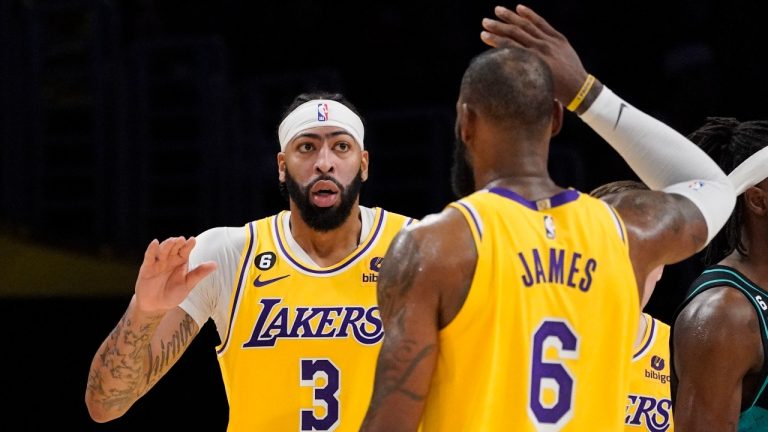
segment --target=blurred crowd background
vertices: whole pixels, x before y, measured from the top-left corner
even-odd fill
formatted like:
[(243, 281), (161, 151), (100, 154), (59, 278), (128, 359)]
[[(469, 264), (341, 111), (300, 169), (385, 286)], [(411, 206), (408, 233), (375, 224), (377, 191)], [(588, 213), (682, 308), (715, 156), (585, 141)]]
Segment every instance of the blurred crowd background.
[[(212, 226), (237, 226), (274, 213), (287, 206), (278, 193), (276, 162), (278, 121), (283, 110), (300, 91), (325, 90), (343, 92), (364, 115), (371, 176), (363, 188), (361, 203), (419, 217), (438, 211), (452, 199), (449, 178), (453, 144), (454, 105), (461, 76), (470, 59), (486, 48), (479, 39), (482, 18), (493, 14), (493, 2), (467, 0), (366, 2), (150, 0), (0, 0), (0, 314), (5, 340), (0, 378), (7, 430), (43, 430), (70, 426), (77, 430), (158, 430), (165, 427), (225, 430), (226, 402), (215, 358), (216, 335), (210, 322), (179, 364), (128, 416), (101, 427), (88, 419), (83, 397), (91, 356), (119, 318), (130, 297), (145, 246), (153, 238), (196, 235)], [(629, 102), (687, 135), (709, 116), (732, 116), (744, 120), (767, 118), (766, 41), (763, 7), (758, 1), (680, 0), (650, 2), (542, 1), (526, 2), (568, 37), (587, 69)], [(608, 181), (636, 178), (614, 151), (571, 113), (551, 149), (550, 173), (560, 184), (586, 191)], [(650, 304), (649, 311), (666, 322), (702, 265), (698, 256), (668, 268)]]

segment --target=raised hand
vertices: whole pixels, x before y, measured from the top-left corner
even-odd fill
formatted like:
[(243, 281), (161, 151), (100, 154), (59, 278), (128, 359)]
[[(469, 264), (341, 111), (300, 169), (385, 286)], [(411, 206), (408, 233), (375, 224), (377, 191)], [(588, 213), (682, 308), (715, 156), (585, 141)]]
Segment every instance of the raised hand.
[(201, 280), (216, 269), (216, 262), (204, 262), (189, 271), (189, 256), (196, 243), (195, 238), (173, 237), (165, 240), (161, 243), (156, 239), (151, 242), (146, 250), (136, 283), (135, 290), (138, 309), (144, 312), (164, 312), (178, 305)]
[(481, 38), (484, 43), (493, 47), (515, 46), (527, 48), (537, 53), (549, 66), (552, 72), (555, 83), (555, 95), (562, 104), (567, 105), (575, 96), (586, 79), (588, 74), (584, 68), (578, 55), (565, 37), (540, 16), (526, 6), (518, 5), (514, 11), (501, 6), (494, 8), (497, 19), (483, 18), (482, 25), (485, 30), (481, 32)]

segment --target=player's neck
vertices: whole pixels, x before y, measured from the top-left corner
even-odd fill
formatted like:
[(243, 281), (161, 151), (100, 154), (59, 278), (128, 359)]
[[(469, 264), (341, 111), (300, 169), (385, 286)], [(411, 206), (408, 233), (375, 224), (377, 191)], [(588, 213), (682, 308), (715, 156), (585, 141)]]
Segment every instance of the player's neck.
[(543, 174), (534, 174), (498, 177), (486, 183), (486, 188), (499, 187), (505, 188), (513, 191), (527, 200), (533, 201), (550, 197), (562, 191), (564, 188), (557, 186), (545, 171)]
[(313, 261), (320, 266), (327, 267), (338, 263), (356, 249), (359, 243), (362, 227), (360, 216), (360, 208), (356, 204), (348, 217), (338, 228), (323, 232), (313, 229), (304, 222), (298, 211), (292, 211), (290, 218), (290, 228), (292, 237), (296, 242)]
[(743, 255), (735, 251), (719, 263), (736, 269), (753, 282), (764, 289), (768, 289), (768, 256), (764, 246), (760, 247), (747, 248), (747, 255)]

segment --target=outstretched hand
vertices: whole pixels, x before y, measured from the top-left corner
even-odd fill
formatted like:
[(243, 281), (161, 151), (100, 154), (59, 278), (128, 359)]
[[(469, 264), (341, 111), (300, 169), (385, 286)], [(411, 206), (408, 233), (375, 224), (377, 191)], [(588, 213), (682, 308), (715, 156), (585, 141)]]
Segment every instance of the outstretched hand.
[(483, 42), (492, 47), (516, 46), (526, 48), (538, 54), (549, 66), (552, 72), (555, 84), (555, 96), (562, 104), (566, 105), (575, 97), (588, 75), (582, 64), (578, 55), (565, 37), (551, 26), (547, 21), (526, 6), (518, 5), (513, 11), (502, 6), (497, 6), (494, 11), (498, 19), (484, 18), (481, 24), (485, 30), (481, 32), (481, 38)]
[(137, 305), (143, 312), (151, 312), (166, 311), (178, 305), (201, 280), (215, 270), (217, 266), (215, 262), (208, 262), (202, 263), (192, 270), (188, 270), (189, 256), (196, 243), (195, 238), (173, 237), (165, 240), (161, 243), (156, 239), (151, 242), (146, 250), (136, 283), (135, 290)]

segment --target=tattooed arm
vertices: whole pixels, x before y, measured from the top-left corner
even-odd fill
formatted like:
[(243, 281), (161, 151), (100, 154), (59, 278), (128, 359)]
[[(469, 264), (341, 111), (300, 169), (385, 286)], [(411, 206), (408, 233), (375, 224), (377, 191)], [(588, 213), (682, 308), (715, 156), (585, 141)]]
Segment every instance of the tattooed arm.
[(98, 422), (105, 422), (121, 416), (162, 377), (183, 353), (199, 330), (198, 326), (191, 317), (178, 306), (196, 284), (217, 267), (213, 262), (203, 263), (188, 272), (189, 255), (195, 244), (195, 238), (186, 239), (179, 237), (167, 239), (160, 244), (156, 239), (151, 242), (146, 252), (136, 283), (135, 293), (123, 317), (100, 347), (93, 359), (89, 373), (85, 399), (91, 417)]
[(455, 210), (449, 208), (440, 214), (427, 217), (419, 223), (404, 229), (394, 240), (384, 258), (378, 285), (378, 300), (385, 332), (384, 340), (378, 360), (372, 399), (362, 429), (366, 431), (415, 431), (419, 424), (439, 352), (438, 331), (450, 323), (462, 306), (470, 285), (477, 257), (471, 234), (462, 216)]
[(605, 199), (609, 204), (613, 205), (620, 215), (626, 226), (630, 253), (640, 296), (644, 294), (645, 284), (641, 282), (646, 280), (648, 274), (659, 265), (674, 264), (692, 255), (706, 244), (707, 234), (707, 225), (699, 209), (688, 199), (681, 195), (659, 191), (632, 190), (619, 193)]

